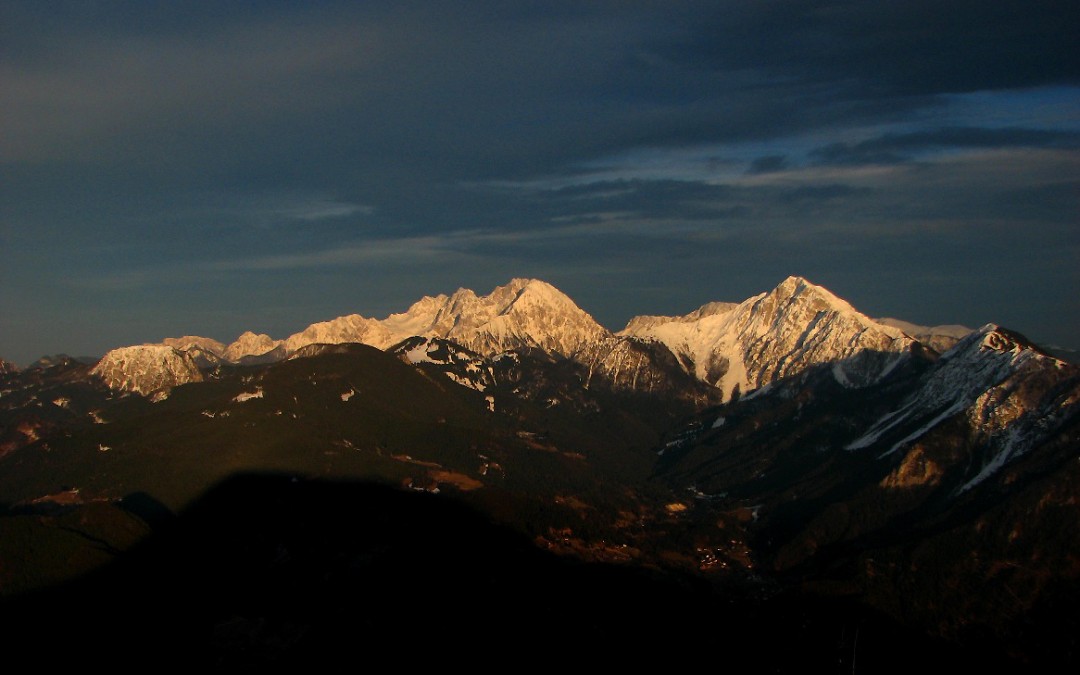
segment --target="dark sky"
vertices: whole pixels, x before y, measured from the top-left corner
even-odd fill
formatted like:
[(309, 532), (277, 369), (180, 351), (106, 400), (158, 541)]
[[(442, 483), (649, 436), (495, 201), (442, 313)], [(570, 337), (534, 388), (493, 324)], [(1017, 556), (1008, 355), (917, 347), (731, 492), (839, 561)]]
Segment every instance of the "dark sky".
[(466, 287), (484, 294), (515, 277), (537, 277), (556, 285), (607, 327), (617, 331), (634, 314), (682, 314), (712, 300), (740, 301), (796, 273), (826, 287), (871, 316), (892, 316), (923, 324), (999, 322), (1043, 343), (1080, 346), (1080, 2), (960, 1), (468, 2), (0, 2), (0, 357), (24, 365), (44, 354), (98, 355), (113, 347), (194, 333), (229, 342), (246, 329), (282, 338), (315, 322), (354, 312), (380, 319), (422, 297)]

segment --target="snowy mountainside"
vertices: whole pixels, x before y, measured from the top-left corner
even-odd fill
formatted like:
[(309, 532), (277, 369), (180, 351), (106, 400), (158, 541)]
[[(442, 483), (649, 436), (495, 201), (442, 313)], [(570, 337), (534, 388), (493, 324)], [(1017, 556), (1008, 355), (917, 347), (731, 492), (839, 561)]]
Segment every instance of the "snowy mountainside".
[(957, 627), (992, 616), (998, 638), (1017, 639), (1033, 616), (1033, 607), (1076, 585), (1080, 570), (1077, 559), (1080, 422), (1080, 368), (1046, 355), (1017, 333), (990, 324), (969, 335), (944, 355), (916, 352), (883, 379), (858, 390), (843, 387), (825, 366), (699, 413), (668, 432), (657, 448), (657, 474), (674, 488), (692, 494), (702, 523), (746, 512), (758, 565), (817, 582), (825, 569), (831, 584), (843, 577), (847, 589), (893, 596), (881, 607), (955, 637)]
[(455, 315), (455, 324), (443, 337), (459, 342), (475, 351), (486, 354), (496, 354), (511, 348), (536, 347), (555, 354), (571, 356), (584, 346), (611, 334), (568, 297), (549, 284), (536, 280), (515, 279), (507, 286), (501, 287), (487, 297), (480, 299), (481, 313)]
[(961, 490), (969, 489), (1001, 469), (1007, 462), (1029, 451), (1054, 434), (1080, 410), (1080, 369), (1043, 353), (1019, 334), (989, 323), (965, 337), (926, 373), (915, 390), (894, 410), (882, 417), (860, 436), (846, 445), (850, 451), (873, 447), (884, 456), (908, 447), (950, 419), (957, 417), (964, 419), (978, 456), (973, 458)]
[(789, 277), (771, 291), (748, 299), (737, 305), (720, 304), (668, 321), (632, 321), (619, 335), (661, 342), (688, 365), (689, 370), (700, 379), (721, 389), (727, 397), (755, 390), (775, 380), (797, 374), (812, 365), (832, 363), (837, 381), (847, 386), (863, 386), (877, 381), (909, 355), (915, 340), (898, 329), (873, 321), (830, 292), (799, 277)]
[[(406, 312), (389, 316), (383, 320), (370, 319), (355, 314), (315, 324), (283, 341), (285, 352), (290, 355), (309, 344), (362, 343), (385, 349), (407, 338), (416, 336), (448, 339), (476, 352), (490, 356), (515, 348), (540, 348), (567, 358), (586, 344), (611, 334), (564, 294), (549, 284), (535, 279), (515, 279), (506, 285), (498, 287), (486, 296), (477, 296), (472, 290), (460, 289), (451, 295), (426, 296), (412, 305)], [(276, 346), (267, 339), (259, 343), (259, 349), (266, 351)]]
[[(354, 314), (314, 324), (282, 341), (248, 331), (227, 346), (211, 339), (192, 336), (169, 339), (158, 345), (160, 354), (182, 354), (197, 366), (212, 367), (223, 361), (248, 365), (278, 361), (305, 353), (305, 348), (315, 345), (360, 343), (385, 350), (402, 341), (416, 336), (449, 340), (466, 349), (486, 357), (517, 349), (540, 349), (565, 359), (612, 335), (559, 290), (543, 281), (518, 278), (482, 297), (465, 288), (450, 295), (427, 296), (416, 302), (405, 312), (377, 320)], [(122, 366), (116, 362), (119, 356), (114, 354), (102, 369), (112, 374), (105, 380), (116, 388), (144, 393), (159, 390), (188, 376), (175, 374), (185, 370), (168, 359), (123, 357)], [(160, 365), (161, 373), (151, 375), (155, 363)]]
[(663, 343), (622, 336), (612, 336), (592, 342), (574, 354), (573, 359), (587, 368), (584, 386), (589, 387), (600, 383), (617, 391), (631, 391), (684, 400), (694, 400), (700, 404), (717, 403), (722, 399), (719, 390), (703, 382), (687, 371), (676, 355)]
[(362, 343), (381, 348), (388, 346), (394, 341), (393, 336), (379, 321), (354, 314), (323, 322), (318, 322), (307, 327), (304, 331), (292, 335), (283, 342), (286, 353), (293, 354), (305, 346), (316, 344)]
[(739, 303), (712, 301), (685, 315), (676, 316), (641, 315), (631, 318), (620, 334), (633, 335), (646, 331), (653, 327), (673, 322), (686, 323), (693, 323), (705, 317), (720, 314), (725, 314), (737, 307)]
[(663, 345), (613, 336), (591, 343), (577, 352), (570, 360), (536, 347), (518, 347), (488, 357), (447, 339), (415, 336), (407, 339), (388, 349), (408, 363), (439, 372), (461, 385), (488, 394), (494, 407), (496, 396), (501, 402), (508, 396), (531, 400), (541, 397), (543, 405), (555, 405), (568, 398), (566, 394), (552, 398), (552, 387), (536, 385), (539, 379), (549, 383), (557, 380), (563, 389), (596, 390), (650, 395), (683, 404), (702, 405), (719, 402), (718, 391), (687, 374)]
[(433, 368), (441, 372), (455, 382), (469, 388), (483, 392), (497, 383), (494, 365), (494, 360), (462, 347), (456, 343), (440, 338), (415, 336), (406, 339), (388, 350), (411, 365), (427, 364), (423, 367)]
[(177, 385), (204, 380), (203, 376), (193, 358), (186, 353), (165, 345), (140, 345), (118, 348), (107, 353), (91, 370), (91, 374), (100, 377), (109, 388), (146, 395), (161, 394)]
[[(772, 382), (800, 374), (812, 367), (828, 364), (837, 383), (857, 389), (880, 381), (922, 344), (901, 328), (872, 320), (827, 290), (799, 277), (789, 277), (772, 290), (737, 303), (711, 302), (684, 316), (638, 316), (617, 334), (611, 333), (554, 286), (536, 279), (516, 278), (483, 296), (462, 288), (449, 295), (424, 296), (403, 312), (378, 320), (353, 314), (314, 324), (282, 341), (248, 331), (227, 346), (211, 339), (188, 336), (166, 340), (161, 344), (187, 354), (200, 368), (210, 368), (225, 362), (248, 365), (283, 360), (303, 353), (310, 345), (360, 343), (386, 350), (411, 337), (446, 339), (485, 359), (515, 349), (540, 349), (556, 357), (570, 359), (588, 368), (582, 386), (589, 387), (596, 380), (618, 389), (699, 397), (700, 382), (716, 388), (725, 400), (760, 390)], [(962, 327), (938, 327), (930, 330), (931, 347), (962, 331)], [(922, 330), (913, 324), (903, 324), (912, 331)]]

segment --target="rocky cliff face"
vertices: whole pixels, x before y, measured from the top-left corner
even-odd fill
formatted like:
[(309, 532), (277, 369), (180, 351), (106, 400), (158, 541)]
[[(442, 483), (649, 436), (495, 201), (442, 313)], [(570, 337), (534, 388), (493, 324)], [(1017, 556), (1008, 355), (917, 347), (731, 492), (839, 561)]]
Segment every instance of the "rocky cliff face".
[(203, 377), (194, 360), (185, 353), (166, 345), (143, 345), (119, 348), (108, 352), (91, 371), (93, 375), (100, 377), (109, 388), (147, 395), (161, 394), (178, 385), (202, 381)]
[(686, 370), (675, 355), (664, 345), (658, 342), (618, 336), (613, 336), (592, 342), (575, 353), (573, 359), (588, 368), (584, 386), (604, 385), (618, 391), (631, 391), (686, 400), (695, 400), (702, 404), (719, 402), (721, 398), (720, 391), (700, 381)]

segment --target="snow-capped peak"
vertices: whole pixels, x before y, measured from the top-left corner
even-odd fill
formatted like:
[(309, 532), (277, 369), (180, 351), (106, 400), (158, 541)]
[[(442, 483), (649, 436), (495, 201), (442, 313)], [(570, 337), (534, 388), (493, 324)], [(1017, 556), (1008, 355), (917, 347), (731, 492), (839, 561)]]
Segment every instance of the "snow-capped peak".
[(825, 289), (793, 275), (770, 291), (750, 298), (737, 305), (715, 304), (711, 310), (663, 321), (658, 316), (642, 322), (632, 320), (622, 335), (661, 341), (685, 362), (689, 362), (698, 378), (718, 387), (728, 396), (757, 389), (775, 380), (794, 375), (811, 366), (830, 363), (837, 381), (846, 386), (861, 386), (879, 380), (909, 354), (914, 340), (898, 329), (880, 324), (858, 312), (848, 303)]
[(550, 284), (539, 280), (518, 278), (482, 297), (470, 296), (471, 292), (455, 294), (451, 301), (457, 311), (452, 313), (453, 325), (442, 337), (456, 341), (477, 352), (489, 355), (520, 347), (538, 347), (561, 356), (571, 356), (587, 344), (611, 334), (568, 297)]
[(236, 362), (245, 357), (256, 356), (261, 356), (270, 352), (277, 348), (280, 342), (265, 334), (256, 334), (250, 331), (245, 331), (232, 343), (226, 347), (223, 356), (228, 360)]

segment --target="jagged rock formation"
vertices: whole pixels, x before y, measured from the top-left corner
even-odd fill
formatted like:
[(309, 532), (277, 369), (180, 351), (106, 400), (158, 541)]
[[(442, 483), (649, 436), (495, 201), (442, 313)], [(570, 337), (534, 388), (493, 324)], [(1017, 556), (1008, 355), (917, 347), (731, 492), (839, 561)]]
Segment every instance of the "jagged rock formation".
[(485, 296), (477, 296), (472, 290), (460, 289), (451, 295), (428, 296), (415, 303), (404, 313), (392, 315), (381, 321), (353, 315), (313, 325), (286, 340), (285, 345), (290, 354), (306, 344), (359, 342), (384, 349), (406, 338), (416, 336), (448, 339), (480, 354), (493, 355), (516, 348), (538, 348), (567, 358), (585, 345), (610, 334), (564, 294), (545, 282), (528, 279), (515, 279)]
[(161, 345), (141, 345), (115, 349), (107, 353), (92, 370), (91, 374), (99, 376), (110, 389), (128, 391), (144, 395), (160, 394), (177, 385), (202, 381), (203, 377), (194, 360), (187, 354), (169, 346)]

